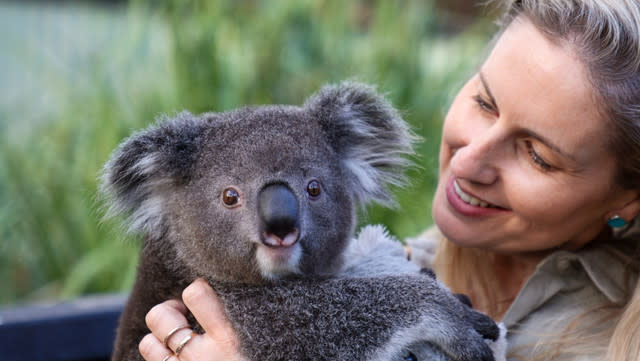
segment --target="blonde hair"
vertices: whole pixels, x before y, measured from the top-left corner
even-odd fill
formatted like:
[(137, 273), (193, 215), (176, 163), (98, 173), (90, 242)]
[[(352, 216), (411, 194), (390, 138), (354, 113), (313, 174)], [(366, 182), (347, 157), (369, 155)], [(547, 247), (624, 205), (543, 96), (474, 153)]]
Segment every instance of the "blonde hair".
[[(572, 49), (587, 68), (591, 84), (602, 105), (601, 114), (611, 130), (608, 145), (618, 161), (617, 181), (622, 187), (640, 190), (640, 3), (636, 0), (493, 0), (502, 8), (501, 33), (517, 18), (525, 18), (533, 24), (552, 41), (557, 42)], [(440, 245), (434, 265), (435, 272), (455, 292), (469, 293), (476, 307), (494, 317), (501, 318), (513, 300), (498, 300), (492, 291), (498, 287), (496, 275), (491, 265), (494, 255), (490, 252), (478, 249), (462, 248), (444, 240)], [(640, 280), (638, 280), (626, 305), (621, 308), (614, 305), (601, 305), (601, 309), (610, 310), (609, 317), (619, 320), (611, 328), (597, 335), (609, 341), (605, 344), (607, 361), (631, 360), (637, 361), (640, 354)], [(601, 345), (595, 345), (593, 338), (584, 338), (588, 327), (575, 320), (562, 336), (548, 342), (552, 347), (543, 353), (532, 356), (527, 355), (526, 359), (550, 360), (562, 354), (590, 354)], [(627, 254), (616, 252), (612, 248), (606, 250), (616, 254), (637, 269), (640, 263), (637, 253)], [(626, 232), (625, 236), (633, 238), (632, 244), (639, 245), (640, 232)], [(632, 227), (640, 228), (640, 222), (637, 217)]]

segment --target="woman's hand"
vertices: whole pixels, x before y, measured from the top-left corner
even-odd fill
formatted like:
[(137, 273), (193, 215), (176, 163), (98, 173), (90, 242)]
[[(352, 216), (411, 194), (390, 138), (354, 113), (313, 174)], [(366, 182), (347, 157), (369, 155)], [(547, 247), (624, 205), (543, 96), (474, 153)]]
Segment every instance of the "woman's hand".
[[(146, 323), (152, 333), (146, 335), (139, 344), (140, 353), (146, 361), (185, 361), (246, 360), (238, 351), (238, 340), (232, 327), (224, 312), (221, 302), (213, 290), (204, 279), (197, 279), (183, 291), (183, 303), (177, 300), (166, 301), (152, 308), (146, 316)], [(192, 332), (185, 317), (188, 309), (204, 329), (205, 333), (200, 335)]]

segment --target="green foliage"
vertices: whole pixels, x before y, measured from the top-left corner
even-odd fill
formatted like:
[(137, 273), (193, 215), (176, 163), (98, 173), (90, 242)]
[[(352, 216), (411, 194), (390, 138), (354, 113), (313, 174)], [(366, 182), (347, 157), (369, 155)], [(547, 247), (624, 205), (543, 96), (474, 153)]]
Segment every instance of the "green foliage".
[[(157, 115), (186, 109), (194, 113), (226, 110), (246, 104), (286, 103), (299, 104), (323, 84), (349, 78), (376, 84), (402, 112), (424, 142), (419, 145), (415, 168), (411, 170), (412, 185), (397, 192), (399, 207), (393, 211), (374, 206), (363, 215), (363, 223), (385, 223), (398, 238), (414, 235), (430, 224), (431, 199), (437, 175), (437, 154), (440, 128), (448, 100), (467, 75), (487, 39), (487, 26), (481, 22), (459, 35), (442, 34), (439, 13), (426, 1), (244, 1), (168, 0), (157, 2), (135, 1), (125, 9), (50, 8), (4, 5), (0, 20), (19, 17), (15, 29), (5, 23), (0, 52), (12, 53), (7, 67), (37, 81), (9, 78), (9, 83), (17, 86), (17, 96), (0, 103), (0, 304), (45, 297), (72, 297), (80, 294), (128, 289), (134, 277), (138, 242), (123, 234), (117, 221), (102, 222), (101, 202), (96, 197), (96, 180), (111, 151), (132, 131), (150, 124)], [(25, 34), (18, 30), (35, 29)]]

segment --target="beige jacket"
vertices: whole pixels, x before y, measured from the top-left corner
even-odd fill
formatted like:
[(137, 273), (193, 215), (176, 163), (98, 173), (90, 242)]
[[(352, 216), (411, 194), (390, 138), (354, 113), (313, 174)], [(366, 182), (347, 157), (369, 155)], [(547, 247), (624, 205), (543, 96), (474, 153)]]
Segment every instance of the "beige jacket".
[[(635, 273), (625, 279), (626, 269), (621, 260), (600, 248), (593, 248), (577, 252), (557, 251), (546, 258), (538, 265), (535, 272), (526, 282), (502, 320), (508, 330), (507, 338), (510, 360), (518, 360), (514, 353), (525, 356), (545, 350), (543, 345), (552, 340), (557, 340), (560, 333), (575, 325), (572, 322), (579, 316), (588, 324), (588, 332), (593, 335), (602, 330), (609, 329), (616, 319), (607, 318), (608, 312), (600, 306), (607, 304), (624, 305), (639, 274)], [(406, 240), (411, 249), (411, 258), (423, 266), (429, 266), (438, 243), (442, 237), (436, 229), (431, 229), (418, 238)], [(568, 349), (563, 349), (564, 353), (554, 360), (561, 361), (591, 361), (602, 360), (609, 335), (596, 337), (588, 341), (599, 349), (587, 356), (577, 356)]]

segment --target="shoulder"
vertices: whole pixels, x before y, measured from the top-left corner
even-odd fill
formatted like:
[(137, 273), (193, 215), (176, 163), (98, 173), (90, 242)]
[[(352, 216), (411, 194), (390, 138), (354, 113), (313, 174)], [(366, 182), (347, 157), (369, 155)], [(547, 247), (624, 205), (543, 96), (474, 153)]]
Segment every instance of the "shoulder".
[[(624, 305), (630, 297), (638, 278), (639, 265), (637, 260), (631, 258), (628, 251), (629, 241), (618, 240), (596, 246), (586, 248), (576, 252), (562, 251), (556, 251), (541, 261), (532, 275), (525, 283), (510, 309), (513, 313), (517, 310), (524, 312), (518, 316), (527, 314), (526, 310), (533, 311), (533, 306), (538, 307), (542, 306), (557, 296), (574, 297), (581, 292), (590, 292), (599, 296), (603, 303), (607, 303), (615, 305)], [(588, 303), (584, 300), (575, 304), (579, 305)], [(520, 304), (531, 305), (525, 308)]]
[[(628, 301), (638, 277), (637, 271), (629, 268), (629, 258), (618, 251), (626, 245), (613, 243), (606, 246), (591, 247), (577, 252), (556, 251), (541, 262), (534, 273), (527, 281), (507, 312), (503, 320), (509, 330), (508, 339), (510, 350), (526, 350), (534, 346), (538, 351), (559, 346), (558, 339), (568, 337), (577, 342), (563, 345), (562, 355), (569, 355), (574, 351), (579, 353), (581, 340), (590, 340), (588, 346), (592, 349), (602, 345), (605, 349), (613, 329), (619, 318), (619, 311)], [(575, 360), (571, 357), (563, 358), (558, 360)], [(601, 358), (594, 354), (594, 360)]]

